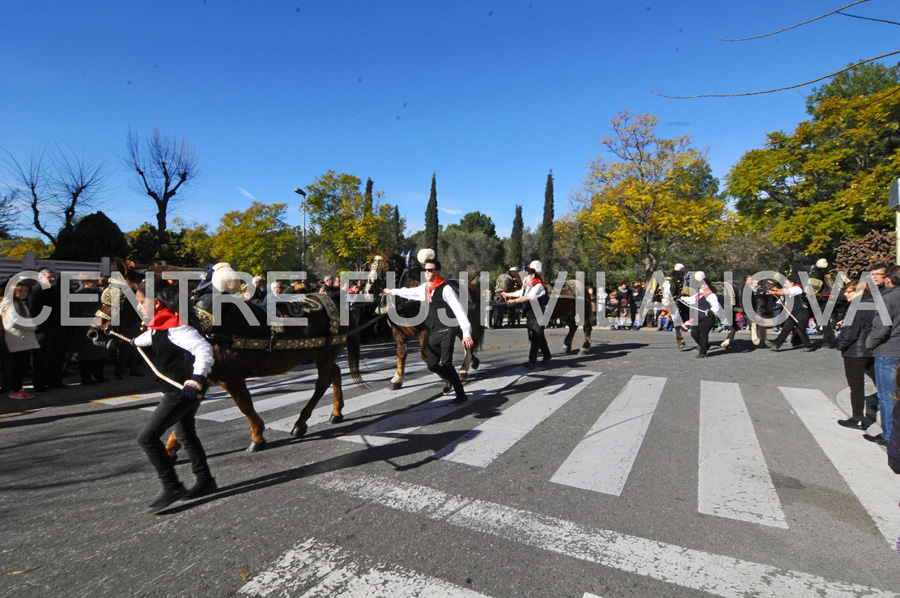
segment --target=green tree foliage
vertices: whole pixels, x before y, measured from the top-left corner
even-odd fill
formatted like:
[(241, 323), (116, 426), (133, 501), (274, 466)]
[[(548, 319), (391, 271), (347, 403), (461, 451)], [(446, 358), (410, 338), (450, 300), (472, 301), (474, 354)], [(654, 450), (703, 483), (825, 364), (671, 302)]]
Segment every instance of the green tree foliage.
[(290, 271), (299, 267), (299, 255), (300, 235), (296, 227), (289, 226), (284, 219), (288, 207), (286, 203), (266, 204), (254, 202), (247, 210), (230, 212), (225, 215), (209, 240), (210, 252), (217, 262), (229, 262), (238, 270), (257, 275), (261, 275), (270, 270)]
[(857, 238), (875, 229), (893, 225), (893, 216), (887, 207), (888, 188), (900, 171), (900, 88), (896, 86), (871, 94), (846, 97), (831, 94), (814, 107), (811, 119), (800, 123), (790, 135), (779, 132), (769, 133), (764, 148), (748, 151), (728, 174), (727, 194), (736, 199), (736, 207), (744, 225), (754, 231), (767, 233), (774, 241), (805, 252), (808, 256), (833, 258), (837, 247), (844, 238)]
[(15, 258), (23, 258), (27, 252), (32, 252), (36, 258), (41, 259), (49, 258), (53, 251), (53, 246), (44, 242), (38, 238), (13, 237), (15, 238), (8, 238), (0, 239), (0, 257)]
[(507, 262), (511, 265), (521, 265), (523, 257), (522, 241), (524, 225), (522, 213), (522, 206), (516, 204), (515, 211), (515, 215), (508, 245), (508, 250), (506, 254)]
[(425, 247), (434, 249), (437, 253), (438, 246), (439, 225), (437, 203), (436, 180), (436, 173), (433, 173), (431, 187), (430, 198), (426, 208), (425, 219)]
[(313, 230), (309, 235), (308, 254), (314, 254), (338, 271), (357, 270), (369, 259), (374, 252), (389, 249), (392, 244), (392, 205), (379, 203), (382, 192), (373, 193), (371, 208), (367, 208), (367, 201), (360, 189), (361, 181), (357, 176), (329, 171), (307, 187), (306, 205), (310, 213), (310, 220)]
[(731, 218), (724, 201), (716, 197), (717, 184), (702, 153), (692, 148), (689, 136), (666, 140), (655, 135), (658, 117), (647, 114), (636, 116), (627, 111), (619, 114), (612, 121), (613, 134), (602, 139), (613, 159), (597, 158), (592, 162), (585, 190), (575, 198), (576, 239), (591, 256), (602, 256), (600, 265), (631, 262), (637, 258), (643, 267), (645, 277), (670, 257), (675, 246), (687, 244), (709, 246), (721, 240), (727, 233)]
[(439, 248), (441, 253), (442, 273), (445, 278), (457, 278), (460, 272), (466, 271), (471, 282), (476, 284), (481, 271), (498, 273), (503, 255), (502, 244), (496, 236), (491, 236), (482, 231), (467, 232), (461, 228), (448, 226), (441, 234)]
[(56, 245), (52, 255), (53, 259), (81, 261), (98, 261), (103, 257), (119, 257), (126, 256), (129, 251), (129, 246), (125, 236), (116, 224), (100, 211), (81, 218), (71, 228), (64, 228), (59, 232)]
[(545, 197), (543, 219), (540, 230), (540, 258), (542, 262), (544, 275), (549, 277), (554, 275), (553, 268), (554, 257), (553, 252), (554, 212), (554, 195), (552, 169), (548, 175), (545, 190)]
[(481, 232), (490, 237), (496, 238), (496, 233), (495, 226), (491, 218), (477, 211), (465, 214), (458, 224), (449, 224), (445, 230), (459, 230), (465, 233), (472, 233)]
[(392, 241), (391, 248), (398, 249), (401, 247), (403, 239), (403, 226), (399, 213), (399, 209), (396, 205), (393, 210), (391, 225), (392, 225), (391, 234)]
[(857, 96), (868, 96), (896, 86), (900, 83), (900, 63), (890, 66), (877, 62), (860, 65), (850, 70), (837, 74), (825, 84), (815, 88), (806, 99), (807, 114), (814, 115), (816, 109), (825, 99), (835, 97), (847, 99)]

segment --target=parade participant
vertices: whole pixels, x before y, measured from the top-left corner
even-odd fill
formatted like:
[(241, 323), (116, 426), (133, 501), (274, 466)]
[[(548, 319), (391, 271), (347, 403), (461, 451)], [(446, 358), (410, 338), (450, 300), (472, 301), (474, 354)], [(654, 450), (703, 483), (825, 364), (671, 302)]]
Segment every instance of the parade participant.
[(698, 292), (681, 300), (686, 303), (696, 307), (698, 313), (696, 321), (691, 328), (691, 336), (698, 345), (699, 351), (697, 358), (706, 358), (709, 347), (709, 333), (714, 326), (718, 315), (722, 309), (716, 295), (712, 292), (710, 283), (705, 278), (705, 274), (701, 271), (694, 274), (695, 280), (701, 283)]
[(505, 292), (500, 295), (508, 299), (508, 304), (511, 308), (516, 304), (525, 304), (526, 328), (531, 341), (528, 360), (524, 365), (528, 368), (535, 368), (538, 351), (543, 355), (543, 363), (548, 363), (552, 357), (544, 334), (544, 328), (540, 323), (534, 308), (534, 300), (538, 303), (542, 310), (546, 307), (549, 297), (545, 284), (539, 277), (536, 269), (530, 266), (526, 270), (526, 276), (523, 281), (523, 288), (513, 292)]
[[(131, 341), (136, 347), (151, 347), (154, 365), (169, 381), (160, 380), (163, 398), (137, 437), (137, 441), (156, 470), (164, 490), (148, 507), (147, 512), (156, 512), (180, 499), (191, 499), (210, 494), (218, 489), (208, 465), (206, 454), (196, 432), (195, 415), (203, 394), (208, 386), (207, 377), (213, 365), (213, 348), (192, 326), (180, 325), (177, 309), (177, 289), (168, 286), (158, 289), (154, 297), (147, 297), (143, 282), (135, 292), (144, 316), (154, 315), (148, 325), (148, 330)], [(189, 456), (196, 482), (188, 491), (181, 483), (161, 439), (164, 432), (174, 425), (176, 435)], [(170, 381), (183, 381), (183, 388), (173, 385)]]
[[(468, 400), (458, 374), (452, 364), (452, 358), (457, 328), (461, 328), (464, 348), (473, 349), (472, 328), (465, 310), (461, 305), (457, 293), (440, 275), (441, 265), (436, 259), (426, 259), (424, 268), (426, 284), (412, 288), (384, 289), (384, 294), (393, 294), (402, 298), (426, 302), (428, 307), (425, 324), (429, 332), (427, 339), (428, 356), (427, 361), (427, 368), (445, 381), (443, 393), (447, 395), (455, 391), (455, 398), (450, 404), (462, 404)], [(455, 317), (457, 326), (452, 326), (448, 323)]]
[(781, 305), (788, 314), (788, 318), (784, 321), (781, 331), (774, 341), (765, 341), (765, 345), (775, 351), (779, 350), (792, 330), (802, 343), (802, 351), (810, 351), (814, 350), (806, 331), (807, 324), (811, 316), (811, 312), (807, 297), (795, 274), (791, 275), (785, 288), (769, 290), (768, 294), (776, 296), (790, 296), (794, 297), (793, 305), (789, 311), (787, 305)]

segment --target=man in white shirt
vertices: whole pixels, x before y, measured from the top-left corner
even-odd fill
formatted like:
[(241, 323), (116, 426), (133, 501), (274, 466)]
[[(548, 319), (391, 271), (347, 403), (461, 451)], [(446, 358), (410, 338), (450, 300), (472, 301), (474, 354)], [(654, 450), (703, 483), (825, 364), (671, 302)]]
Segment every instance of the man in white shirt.
[[(429, 332), (426, 344), (428, 352), (427, 359), (427, 368), (442, 378), (445, 382), (444, 391), (445, 396), (455, 391), (455, 399), (449, 403), (457, 406), (468, 400), (458, 374), (453, 366), (452, 358), (457, 329), (461, 329), (465, 349), (473, 349), (472, 327), (455, 291), (440, 275), (441, 265), (436, 259), (427, 259), (424, 266), (426, 284), (413, 288), (385, 289), (384, 294), (394, 294), (399, 297), (426, 302), (428, 309), (425, 324)], [(453, 317), (457, 323), (452, 325)]]
[(552, 357), (544, 334), (544, 328), (538, 320), (533, 301), (538, 303), (541, 308), (545, 308), (549, 298), (545, 285), (539, 277), (535, 268), (527, 267), (522, 289), (512, 292), (505, 292), (501, 295), (508, 300), (508, 305), (525, 304), (526, 325), (531, 343), (528, 360), (524, 365), (528, 368), (535, 368), (538, 351), (543, 355), (543, 363), (548, 363)]

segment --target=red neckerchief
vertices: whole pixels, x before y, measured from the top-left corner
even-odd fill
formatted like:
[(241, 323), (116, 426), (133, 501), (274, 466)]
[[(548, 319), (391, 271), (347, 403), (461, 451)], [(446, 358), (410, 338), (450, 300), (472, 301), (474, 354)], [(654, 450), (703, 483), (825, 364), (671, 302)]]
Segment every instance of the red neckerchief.
[(179, 314), (169, 308), (162, 308), (156, 312), (152, 320), (148, 325), (148, 328), (152, 330), (167, 330), (179, 326)]
[(535, 286), (536, 284), (540, 284), (545, 287), (546, 290), (547, 286), (536, 274), (533, 279), (532, 284), (531, 286)]
[(443, 278), (436, 274), (435, 275), (431, 282), (427, 286), (427, 292), (426, 296), (428, 302), (431, 302), (431, 296), (435, 289), (439, 286), (445, 282)]

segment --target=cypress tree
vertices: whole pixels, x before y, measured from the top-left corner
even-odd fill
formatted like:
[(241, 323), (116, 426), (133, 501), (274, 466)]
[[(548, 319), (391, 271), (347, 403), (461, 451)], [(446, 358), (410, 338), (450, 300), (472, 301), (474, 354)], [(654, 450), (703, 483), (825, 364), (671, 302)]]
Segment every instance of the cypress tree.
[(364, 200), (363, 213), (366, 215), (371, 215), (373, 206), (373, 182), (371, 178), (368, 178), (365, 191)]
[(400, 220), (399, 209), (396, 205), (393, 210), (392, 225), (392, 240), (393, 248), (398, 249), (401, 244), (401, 239)]
[(516, 204), (515, 211), (515, 215), (510, 240), (509, 256), (510, 262), (510, 266), (520, 266), (523, 262), (522, 240), (524, 227), (522, 213), (522, 206)]
[(427, 247), (433, 249), (437, 255), (438, 248), (438, 226), (439, 228), (438, 218), (436, 184), (436, 173), (433, 174), (430, 197), (426, 210), (425, 219), (425, 240)]
[(552, 272), (553, 252), (553, 229), (554, 207), (552, 168), (548, 176), (545, 191), (544, 211), (540, 239), (540, 253), (544, 275), (550, 278)]

